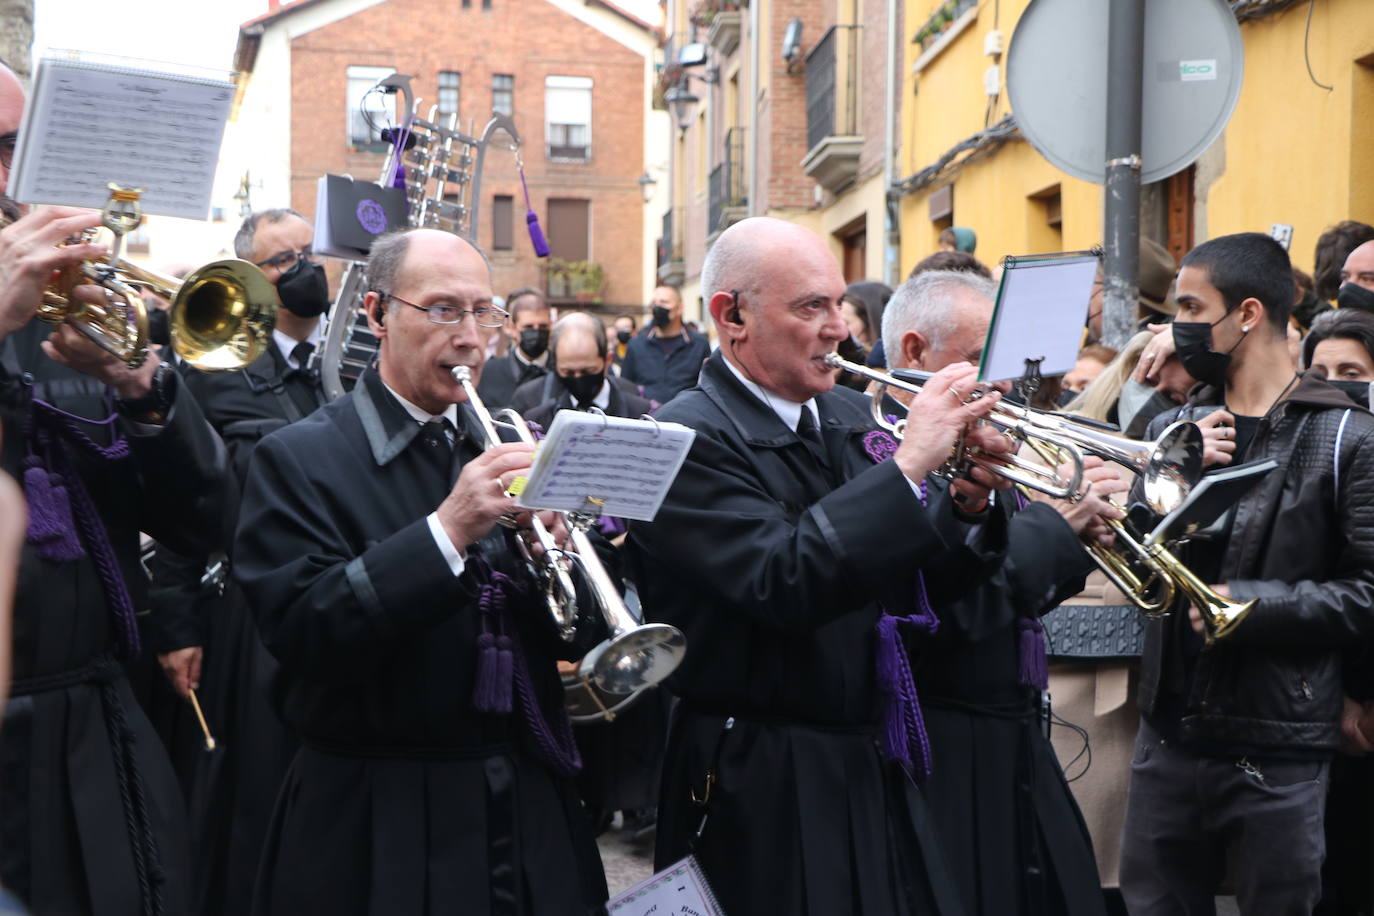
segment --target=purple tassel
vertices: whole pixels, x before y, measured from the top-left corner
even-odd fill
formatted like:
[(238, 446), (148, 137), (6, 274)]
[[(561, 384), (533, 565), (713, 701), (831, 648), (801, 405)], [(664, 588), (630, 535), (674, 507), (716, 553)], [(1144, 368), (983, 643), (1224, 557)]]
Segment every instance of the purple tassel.
[(512, 642), (510, 637), (503, 634), (496, 638), (496, 679), (494, 696), (496, 713), (510, 714), (512, 707), (513, 661)]
[(479, 635), (477, 642), (478, 646), (476, 674), (474, 684), (473, 705), (476, 710), (483, 713), (492, 713), (497, 711), (497, 682), (499, 661), (495, 635), (485, 632)]
[(1027, 617), (1019, 620), (1019, 681), (1022, 685), (1044, 690), (1048, 688), (1048, 679), (1046, 649), (1041, 622), (1037, 618)]
[(901, 669), (904, 653), (902, 643), (897, 633), (897, 618), (884, 614), (877, 623), (878, 640), (876, 664), (877, 683), (886, 697), (883, 710), (883, 747), (885, 756), (903, 763), (907, 769), (911, 764), (905, 718), (902, 709)]
[(76, 534), (69, 496), (60, 475), (50, 474), (33, 455), (25, 459), (24, 487), (29, 513), (28, 540), (37, 547), (40, 557), (55, 562), (71, 562), (83, 556), (85, 552)]
[(549, 257), (550, 249), (540, 226), (537, 215), (533, 210), (527, 210), (526, 218), (530, 239), (537, 258)]

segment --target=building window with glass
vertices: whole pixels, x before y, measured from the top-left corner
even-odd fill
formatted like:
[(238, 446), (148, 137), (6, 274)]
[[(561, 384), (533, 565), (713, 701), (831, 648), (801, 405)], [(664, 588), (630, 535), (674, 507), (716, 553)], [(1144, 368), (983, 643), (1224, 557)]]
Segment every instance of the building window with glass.
[(514, 76), (509, 74), (495, 74), (493, 78), (492, 91), (492, 109), (494, 113), (510, 116), (513, 112)]
[(381, 129), (389, 125), (392, 119), (389, 97), (384, 93), (371, 91), (379, 81), (393, 74), (395, 70), (389, 67), (361, 66), (349, 66), (347, 70), (346, 119), (347, 140), (350, 146), (358, 150), (379, 151), (385, 149), (385, 143), (380, 133)]
[(510, 195), (495, 195), (493, 199), (492, 217), (492, 250), (513, 250), (514, 198)]
[(592, 78), (565, 76), (548, 76), (546, 80), (546, 97), (545, 102), (547, 155), (552, 161), (588, 161), (591, 157), (591, 142)]
[(446, 118), (451, 115), (456, 115), (460, 113), (460, 84), (461, 80), (459, 71), (440, 71), (438, 75), (438, 91), (437, 100), (438, 113)]

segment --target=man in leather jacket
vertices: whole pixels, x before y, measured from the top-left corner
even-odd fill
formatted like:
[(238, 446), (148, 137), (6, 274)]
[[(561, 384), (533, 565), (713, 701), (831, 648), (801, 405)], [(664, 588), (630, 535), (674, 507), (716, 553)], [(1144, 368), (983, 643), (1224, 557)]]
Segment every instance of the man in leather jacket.
[(1274, 458), (1279, 464), (1214, 526), (1215, 537), (1195, 540), (1180, 557), (1198, 576), (1235, 601), (1257, 600), (1248, 616), (1223, 638), (1205, 645), (1197, 608), (1148, 621), (1140, 691), (1143, 721), (1136, 745), (1122, 853), (1121, 885), (1132, 914), (1212, 912), (1212, 899), (1223, 876), (1228, 876), (1243, 913), (1310, 913), (1318, 898), (1324, 845), (1322, 828), (1329, 762), (1341, 738), (1341, 650), (1368, 638), (1374, 623), (1374, 417), (1314, 375), (1295, 374), (1284, 336), (1294, 292), (1288, 254), (1267, 235), (1248, 233), (1210, 240), (1186, 255), (1176, 283), (1180, 311), (1173, 330), (1180, 359), (1199, 383), (1184, 406), (1154, 420), (1149, 436), (1177, 418), (1197, 420), (1204, 429), (1210, 466)]

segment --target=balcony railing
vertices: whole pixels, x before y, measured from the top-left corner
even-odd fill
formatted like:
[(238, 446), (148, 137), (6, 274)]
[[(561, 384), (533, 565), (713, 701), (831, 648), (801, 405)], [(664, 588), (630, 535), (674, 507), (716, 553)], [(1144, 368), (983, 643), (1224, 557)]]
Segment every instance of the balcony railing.
[(852, 135), (857, 133), (856, 115), (857, 57), (854, 52), (856, 27), (835, 26), (828, 30), (807, 57), (805, 75), (808, 149), (813, 149), (827, 137), (835, 135)]
[(722, 230), (742, 218), (742, 210), (748, 203), (744, 161), (745, 149), (745, 127), (735, 127), (726, 132), (722, 161), (710, 173), (708, 208), (708, 233), (713, 234)]

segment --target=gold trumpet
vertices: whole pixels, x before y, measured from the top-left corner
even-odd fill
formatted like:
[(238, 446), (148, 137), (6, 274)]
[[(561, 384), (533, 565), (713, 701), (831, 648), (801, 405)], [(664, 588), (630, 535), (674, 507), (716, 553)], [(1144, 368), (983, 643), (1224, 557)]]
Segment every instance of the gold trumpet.
[[(173, 351), (188, 363), (203, 371), (228, 371), (242, 368), (256, 359), (270, 343), (276, 315), (276, 290), (258, 267), (244, 260), (228, 259), (208, 263), (180, 280), (137, 266), (119, 256), (124, 234), (137, 226), (142, 218), (139, 202), (141, 190), (110, 184), (111, 196), (103, 211), (103, 225), (116, 235), (112, 253), (66, 267), (50, 282), (37, 309), (36, 318), (51, 324), (67, 323), (132, 369), (142, 365), (148, 357), (148, 315), (140, 292), (147, 290), (171, 301), (169, 321)], [(95, 284), (108, 291), (105, 303), (89, 303), (74, 294), (76, 286)], [(84, 243), (93, 239), (95, 230), (89, 229), (78, 238)], [(0, 230), (14, 221), (0, 215)]]

